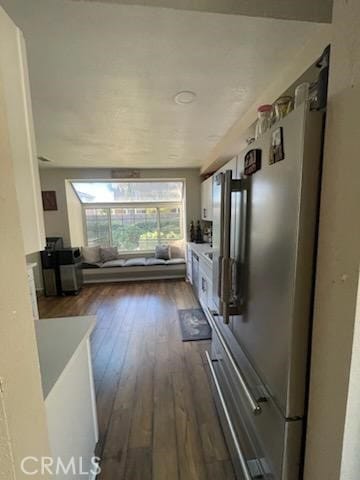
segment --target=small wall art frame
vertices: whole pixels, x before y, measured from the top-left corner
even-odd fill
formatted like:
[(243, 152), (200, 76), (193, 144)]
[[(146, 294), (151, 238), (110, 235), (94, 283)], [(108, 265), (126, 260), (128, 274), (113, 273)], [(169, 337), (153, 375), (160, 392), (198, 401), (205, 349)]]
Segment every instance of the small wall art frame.
[(56, 191), (42, 191), (42, 199), (43, 207), (44, 211), (54, 211), (58, 210), (57, 204)]

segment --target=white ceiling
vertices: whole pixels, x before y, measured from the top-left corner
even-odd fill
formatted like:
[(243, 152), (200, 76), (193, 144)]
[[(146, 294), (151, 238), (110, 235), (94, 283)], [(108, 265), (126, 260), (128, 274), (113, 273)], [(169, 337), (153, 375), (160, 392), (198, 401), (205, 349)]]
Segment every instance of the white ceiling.
[[(144, 7), (61, 0), (0, 0), (1, 4), (24, 32), (27, 43), (34, 116), (39, 155), (51, 158), (54, 166), (99, 167), (198, 167), (221, 138), (274, 77), (279, 74), (289, 60), (311, 37), (320, 26), (312, 23), (184, 11), (152, 7)], [(196, 91), (196, 101), (189, 105), (177, 105), (172, 98), (180, 90)]]
[(87, 1), (122, 4), (133, 5), (142, 5), (162, 7), (184, 10), (191, 10), (218, 13), (234, 14), (258, 17), (268, 17), (286, 19), (322, 22), (331, 22), (332, 12), (333, 0), (252, 0), (193, 0), (72, 0), (75, 1)]

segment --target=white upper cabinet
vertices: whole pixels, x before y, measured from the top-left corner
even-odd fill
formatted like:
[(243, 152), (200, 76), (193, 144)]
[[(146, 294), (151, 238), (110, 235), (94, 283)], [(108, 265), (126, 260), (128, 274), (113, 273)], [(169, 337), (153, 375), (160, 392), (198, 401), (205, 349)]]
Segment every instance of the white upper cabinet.
[(22, 33), (7, 15), (0, 6), (0, 84), (4, 92), (12, 158), (14, 168), (18, 203), (25, 254), (32, 253), (43, 249), (45, 245), (44, 225), (38, 164), (35, 141), (29, 83), (25, 44)]
[(212, 221), (212, 181), (213, 179), (214, 178), (210, 177), (201, 183), (201, 216), (202, 220)]

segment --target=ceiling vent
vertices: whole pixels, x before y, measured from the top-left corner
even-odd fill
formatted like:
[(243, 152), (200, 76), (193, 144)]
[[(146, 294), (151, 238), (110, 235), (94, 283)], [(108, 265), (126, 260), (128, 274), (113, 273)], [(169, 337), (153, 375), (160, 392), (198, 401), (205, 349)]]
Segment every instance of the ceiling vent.
[(52, 163), (52, 160), (51, 160), (47, 158), (42, 156), (39, 156), (37, 157), (40, 162), (47, 163)]

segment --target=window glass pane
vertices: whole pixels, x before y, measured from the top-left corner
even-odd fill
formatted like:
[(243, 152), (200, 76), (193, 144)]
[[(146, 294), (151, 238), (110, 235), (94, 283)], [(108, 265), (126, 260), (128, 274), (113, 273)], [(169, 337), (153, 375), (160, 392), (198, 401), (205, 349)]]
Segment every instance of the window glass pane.
[(111, 208), (111, 221), (112, 245), (117, 246), (119, 251), (153, 250), (158, 243), (157, 208)]
[(85, 213), (85, 217), (87, 233), (87, 242), (88, 246), (109, 246), (110, 244), (109, 220), (108, 213), (108, 209), (94, 208), (86, 208)]
[(181, 209), (178, 205), (177, 207), (163, 207), (159, 209), (160, 215), (160, 240), (165, 241), (178, 240), (182, 238), (181, 231)]
[(109, 182), (104, 181), (102, 182), (71, 182), (82, 203), (105, 203), (160, 202), (178, 202), (183, 200), (183, 182), (179, 181), (166, 181), (160, 182), (154, 181), (135, 182), (137, 181)]

